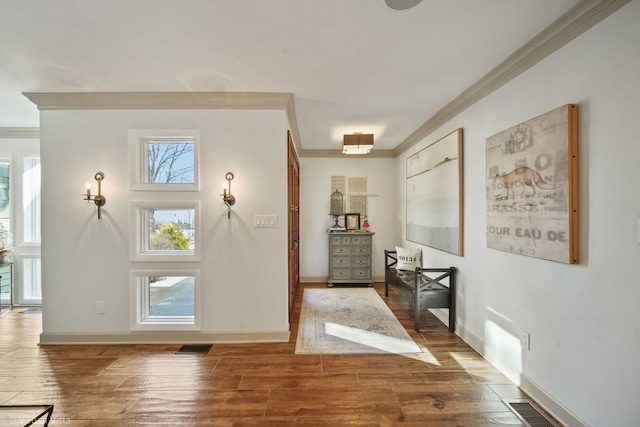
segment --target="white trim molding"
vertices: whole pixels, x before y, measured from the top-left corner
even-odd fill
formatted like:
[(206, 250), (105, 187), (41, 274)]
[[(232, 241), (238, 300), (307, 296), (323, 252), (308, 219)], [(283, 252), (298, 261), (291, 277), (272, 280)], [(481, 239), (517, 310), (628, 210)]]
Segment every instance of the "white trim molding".
[(246, 343), (288, 342), (290, 333), (288, 329), (279, 331), (255, 331), (233, 332), (193, 332), (189, 331), (167, 332), (143, 331), (139, 332), (106, 334), (96, 333), (76, 333), (72, 334), (44, 333), (40, 335), (40, 345), (95, 345), (146, 344), (179, 344)]

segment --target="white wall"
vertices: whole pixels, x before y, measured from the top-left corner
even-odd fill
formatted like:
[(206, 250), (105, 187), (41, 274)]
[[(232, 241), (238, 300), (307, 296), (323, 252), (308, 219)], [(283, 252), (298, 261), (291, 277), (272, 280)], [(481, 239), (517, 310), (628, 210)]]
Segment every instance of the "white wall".
[[(184, 194), (172, 193), (175, 199), (200, 201), (202, 217), (201, 226), (202, 256), (199, 262), (162, 263), (162, 268), (193, 269), (200, 271), (202, 283), (202, 340), (228, 335), (229, 340), (241, 340), (249, 333), (266, 333), (286, 338), (288, 333), (287, 284), (287, 120), (284, 111), (41, 111), (41, 130), (43, 231), (43, 340), (55, 341), (60, 338), (99, 341), (150, 340), (149, 336), (130, 332), (129, 307), (129, 274), (131, 270), (147, 270), (159, 264), (151, 262), (131, 262), (130, 257), (130, 200), (154, 200), (155, 194), (130, 191), (128, 157), (128, 131), (135, 129), (194, 129), (200, 131), (201, 191)], [(96, 218), (95, 206), (82, 200), (83, 185), (99, 170), (104, 172), (103, 192), (107, 200), (101, 221)], [(219, 195), (227, 170), (236, 174), (232, 186), (236, 202), (229, 220)], [(254, 214), (276, 214), (278, 228), (253, 228)], [(197, 342), (199, 334), (159, 334), (155, 340), (166, 341), (188, 337)], [(106, 302), (107, 314), (96, 315), (97, 300)]]
[[(397, 217), (404, 221), (405, 191), (405, 158), (460, 126), (464, 129), (464, 221), (465, 257), (459, 257), (424, 247), (424, 262), (429, 266), (458, 266), (458, 333), (500, 367), (568, 425), (621, 426), (637, 425), (639, 412), (640, 376), (637, 359), (640, 349), (640, 298), (639, 273), (640, 245), (637, 240), (640, 199), (636, 186), (640, 181), (640, 140), (637, 123), (640, 116), (640, 2), (634, 1), (609, 18), (496, 92), (474, 105), (402, 155), (396, 160), (396, 191), (400, 194)], [(485, 231), (485, 138), (569, 102), (579, 104), (580, 260), (579, 265), (568, 265), (487, 249)], [(531, 333), (531, 351), (522, 351), (517, 337), (521, 328)], [(406, 245), (403, 225), (399, 231)]]
[(335, 223), (334, 217), (329, 215), (331, 194), (336, 189), (331, 189), (331, 176), (360, 177), (367, 177), (368, 193), (376, 196), (368, 197), (367, 208), (367, 216), (371, 225), (370, 231), (376, 233), (373, 237), (372, 251), (373, 275), (378, 281), (384, 277), (383, 249), (393, 248), (397, 240), (393, 225), (398, 199), (394, 186), (393, 173), (395, 166), (394, 159), (386, 158), (301, 158), (301, 180), (300, 220), (301, 224), (300, 265), (301, 281), (326, 281), (328, 276), (328, 242), (327, 229)]

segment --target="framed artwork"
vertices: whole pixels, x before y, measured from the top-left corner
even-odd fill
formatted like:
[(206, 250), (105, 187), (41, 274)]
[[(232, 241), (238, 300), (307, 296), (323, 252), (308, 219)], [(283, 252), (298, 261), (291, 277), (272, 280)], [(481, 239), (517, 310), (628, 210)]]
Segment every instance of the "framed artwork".
[(486, 161), (487, 247), (517, 254), (571, 264), (578, 263), (578, 204), (577, 105), (568, 104), (486, 138)]
[(345, 214), (345, 226), (346, 230), (359, 230), (360, 228), (360, 214), (358, 213), (349, 213)]
[(462, 129), (459, 128), (411, 156), (407, 158), (406, 173), (406, 196), (407, 202), (406, 239), (411, 241), (461, 256), (463, 252), (462, 145)]
[(349, 195), (349, 212), (358, 213), (363, 217), (366, 216), (367, 208), (367, 195)]

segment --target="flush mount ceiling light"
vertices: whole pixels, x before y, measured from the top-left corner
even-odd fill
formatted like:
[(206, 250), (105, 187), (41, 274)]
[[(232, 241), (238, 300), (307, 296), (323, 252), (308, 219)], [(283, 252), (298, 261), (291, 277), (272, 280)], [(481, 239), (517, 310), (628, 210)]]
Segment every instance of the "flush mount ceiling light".
[(349, 135), (344, 135), (342, 153), (345, 154), (368, 154), (373, 147), (373, 134), (351, 134)]
[(413, 7), (420, 3), (423, 0), (385, 0), (386, 5), (392, 9), (397, 10), (405, 10)]

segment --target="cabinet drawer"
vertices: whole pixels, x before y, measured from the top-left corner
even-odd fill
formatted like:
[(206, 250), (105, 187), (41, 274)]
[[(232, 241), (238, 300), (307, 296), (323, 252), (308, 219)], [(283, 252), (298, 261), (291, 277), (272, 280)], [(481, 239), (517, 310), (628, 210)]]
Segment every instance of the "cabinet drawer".
[(332, 267), (347, 267), (351, 266), (351, 258), (349, 257), (333, 257), (332, 260)]
[(330, 236), (330, 244), (333, 245), (338, 245), (342, 243), (342, 237), (344, 236), (339, 236), (335, 235), (337, 236)]
[(369, 236), (351, 236), (351, 244), (356, 245), (369, 245), (371, 241), (371, 237)]
[(331, 245), (348, 245), (352, 244), (352, 236), (338, 235), (336, 236), (331, 236), (330, 241)]
[(343, 255), (349, 255), (350, 253), (350, 246), (332, 246), (331, 253), (332, 251), (332, 255), (336, 256)]
[(3, 287), (3, 288), (8, 285), (12, 285), (12, 266), (10, 265), (4, 265), (0, 266), (0, 271), (1, 283)]
[(332, 270), (332, 274), (331, 278), (335, 280), (351, 279), (351, 270), (347, 268), (335, 268)]
[(352, 265), (355, 267), (365, 266), (369, 266), (370, 261), (370, 257), (366, 256), (355, 256), (351, 258)]
[(351, 253), (355, 255), (369, 255), (370, 253), (370, 247), (368, 246), (352, 246), (351, 249)]
[(370, 279), (371, 277), (371, 273), (369, 268), (355, 268), (352, 270), (353, 278), (356, 279)]
[(341, 238), (341, 244), (348, 245), (352, 244), (352, 237), (350, 236), (340, 236)]

